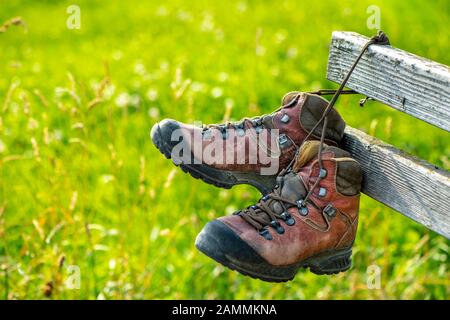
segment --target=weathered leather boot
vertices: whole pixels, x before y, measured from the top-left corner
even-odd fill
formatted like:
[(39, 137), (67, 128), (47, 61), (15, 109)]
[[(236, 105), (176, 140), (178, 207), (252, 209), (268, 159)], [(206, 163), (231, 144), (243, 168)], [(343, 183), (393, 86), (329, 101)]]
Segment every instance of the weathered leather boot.
[(358, 162), (350, 157), (350, 153), (333, 146), (320, 145), (319, 141), (308, 141), (302, 146), (291, 171), (277, 179), (277, 185), (272, 192), (262, 197), (257, 204), (237, 212), (231, 216), (223, 217), (208, 223), (197, 237), (195, 245), (198, 249), (208, 256), (224, 265), (245, 275), (271, 282), (279, 282), (291, 280), (300, 268), (310, 268), (311, 272), (318, 274), (332, 274), (347, 270), (351, 265), (352, 248), (357, 228), (362, 171)]
[[(270, 192), (274, 187), (277, 174), (291, 162), (295, 155), (297, 149), (305, 139), (316, 124), (328, 105), (328, 101), (315, 94), (296, 92), (292, 92), (285, 95), (282, 100), (282, 106), (271, 114), (249, 119), (244, 119), (236, 123), (230, 123), (200, 127), (185, 124), (169, 119), (164, 120), (154, 125), (151, 131), (151, 139), (158, 149), (184, 171), (196, 178), (219, 187), (230, 188), (237, 184), (249, 184), (255, 186), (264, 194)], [(345, 122), (333, 108), (328, 115), (328, 125), (324, 137), (327, 144), (337, 146), (341, 141), (345, 127)], [(320, 139), (322, 127), (322, 123), (309, 135), (308, 140)]]

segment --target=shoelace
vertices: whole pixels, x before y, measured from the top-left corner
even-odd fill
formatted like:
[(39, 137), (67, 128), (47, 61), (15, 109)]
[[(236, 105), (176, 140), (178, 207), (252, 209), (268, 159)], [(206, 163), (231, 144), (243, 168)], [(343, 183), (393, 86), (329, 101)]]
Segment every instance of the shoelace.
[[(226, 130), (230, 128), (240, 130), (244, 130), (246, 129), (245, 125), (246, 121), (250, 123), (252, 127), (257, 128), (263, 128), (263, 125), (265, 118), (275, 113), (284, 108), (292, 107), (298, 100), (300, 93), (285, 104), (280, 106), (279, 108), (270, 114), (266, 114), (264, 115), (251, 118), (244, 118), (236, 122), (227, 122), (223, 124), (210, 124), (203, 127), (203, 132), (214, 128), (219, 130), (224, 138), (226, 138)], [(305, 93), (313, 94), (321, 96), (334, 94), (338, 91), (334, 89), (320, 89), (322, 90), (314, 91), (307, 92)], [(342, 90), (340, 94), (358, 94), (355, 90)]]
[[(322, 152), (325, 134), (328, 122), (327, 116), (331, 111), (340, 95), (345, 92), (344, 88), (355, 68), (362, 57), (370, 45), (374, 44), (385, 45), (389, 45), (390, 43), (388, 38), (384, 32), (379, 31), (377, 35), (372, 37), (363, 47), (360, 53), (356, 59), (342, 82), (325, 109), (321, 117), (306, 136), (298, 148), (295, 155), (287, 167), (280, 172), (279, 176), (283, 176), (290, 172), (300, 149), (304, 143), (308, 140), (319, 125), (323, 122), (318, 153), (319, 175), (315, 182), (309, 189), (304, 199), (294, 201), (281, 197), (281, 186), (268, 195), (268, 199), (272, 199), (279, 202), (282, 207), (287, 211), (284, 203), (296, 205), (301, 211), (309, 203), (316, 206), (310, 199), (312, 194), (321, 181), (326, 176), (326, 172), (323, 167)], [(257, 205), (248, 208), (238, 213), (242, 218), (253, 226), (265, 237), (269, 237), (267, 229), (265, 227), (270, 224), (277, 230), (282, 226), (275, 220), (280, 218), (284, 220), (282, 216), (274, 213), (267, 203), (267, 199), (263, 197)], [(329, 225), (328, 219), (324, 216), (328, 229)], [(298, 99), (299, 94), (293, 100)], [(324, 91), (329, 93), (329, 90), (322, 90)]]
[[(289, 213), (287, 209), (297, 205), (297, 202), (283, 197), (281, 195), (282, 186), (277, 187), (279, 188), (274, 189), (272, 193), (268, 194), (260, 199), (258, 203), (247, 208), (237, 213), (241, 216), (241, 217), (264, 235), (267, 225), (270, 225), (277, 230), (280, 234), (284, 233), (284, 229), (278, 221), (280, 219), (286, 222), (287, 225), (291, 225), (295, 224), (295, 221)], [(280, 213), (275, 212), (270, 206), (273, 202), (274, 201), (279, 203), (284, 210)], [(267, 232), (264, 236), (268, 236)]]
[(222, 134), (223, 135), (225, 134), (227, 130), (231, 128), (239, 130), (244, 130), (246, 129), (245, 124), (247, 122), (251, 123), (252, 127), (257, 128), (261, 128), (264, 126), (263, 123), (264, 119), (269, 115), (264, 115), (260, 116), (251, 118), (244, 118), (236, 122), (229, 122), (222, 124), (211, 124), (204, 127), (203, 128), (203, 132), (204, 132), (210, 129), (218, 129)]

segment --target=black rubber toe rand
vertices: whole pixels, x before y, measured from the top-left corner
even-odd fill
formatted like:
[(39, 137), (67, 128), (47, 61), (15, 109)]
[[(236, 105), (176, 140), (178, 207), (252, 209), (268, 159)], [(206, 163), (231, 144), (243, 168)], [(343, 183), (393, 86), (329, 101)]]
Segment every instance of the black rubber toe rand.
[(225, 224), (219, 220), (215, 220), (208, 223), (199, 234), (196, 239), (195, 245), (199, 250), (211, 258), (225, 265), (232, 261), (238, 261), (242, 264), (246, 264), (251, 265), (256, 264), (267, 263), (255, 250), (244, 241), (230, 228)]

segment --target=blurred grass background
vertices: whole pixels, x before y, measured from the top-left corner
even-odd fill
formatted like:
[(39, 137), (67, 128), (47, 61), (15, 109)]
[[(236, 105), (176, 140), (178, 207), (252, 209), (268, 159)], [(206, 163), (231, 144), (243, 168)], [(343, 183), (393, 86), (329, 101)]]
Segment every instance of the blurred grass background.
[[(394, 46), (448, 65), (450, 1), (249, 1), (75, 1), (81, 7), (81, 30), (71, 30), (66, 27), (68, 1), (34, 1), (0, 0), (0, 22), (19, 15), (26, 21), (26, 28), (12, 27), (0, 36), (0, 294), (2, 299), (154, 299), (217, 299), (334, 299), (365, 298), (448, 299), (450, 294), (449, 241), (365, 196), (362, 200), (359, 231), (354, 249), (353, 266), (349, 272), (332, 276), (317, 276), (301, 270), (293, 282), (282, 284), (270, 284), (248, 278), (226, 269), (196, 251), (193, 244), (196, 235), (207, 221), (251, 204), (259, 198), (257, 191), (246, 185), (222, 191), (193, 179), (176, 168), (158, 152), (149, 139), (149, 130), (156, 121), (169, 117), (184, 121), (221, 122), (227, 109), (233, 120), (269, 112), (278, 107), (281, 96), (288, 91), (337, 87), (325, 79), (328, 47), (333, 29), (354, 31), (370, 36), (376, 32), (366, 27), (368, 5), (378, 5), (381, 10), (381, 27), (389, 36)], [(340, 97), (337, 108), (349, 124), (449, 170), (450, 145), (447, 133), (373, 101), (360, 108), (357, 97)], [(381, 289), (367, 288), (368, 266), (379, 265), (381, 272)], [(81, 288), (72, 290), (64, 286), (72, 265), (78, 266), (81, 273)]]

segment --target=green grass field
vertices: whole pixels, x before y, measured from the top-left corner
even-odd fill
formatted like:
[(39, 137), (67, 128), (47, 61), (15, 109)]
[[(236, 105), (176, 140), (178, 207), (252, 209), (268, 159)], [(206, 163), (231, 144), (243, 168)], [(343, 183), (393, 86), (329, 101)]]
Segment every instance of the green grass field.
[[(351, 271), (333, 276), (318, 276), (302, 270), (290, 283), (272, 284), (248, 278), (220, 266), (194, 249), (194, 237), (209, 220), (249, 205), (260, 199), (257, 191), (245, 185), (222, 191), (183, 174), (161, 155), (149, 140), (149, 130), (155, 122), (167, 117), (185, 121), (221, 122), (229, 114), (232, 120), (267, 113), (279, 106), (281, 96), (288, 91), (337, 87), (325, 79), (328, 48), (332, 30), (350, 30), (370, 36), (376, 32), (367, 28), (367, 7), (373, 3), (381, 8), (381, 27), (389, 36), (394, 46), (448, 65), (450, 12), (450, 1), (243, 1), (76, 1), (81, 9), (81, 30), (71, 30), (66, 27), (66, 9), (73, 1), (34, 1), (0, 0), (0, 23), (20, 15), (27, 27), (13, 26), (0, 35), (0, 295), (4, 299), (334, 299), (366, 298), (448, 299), (450, 295), (450, 241), (363, 195), (360, 213), (360, 222)], [(446, 169), (450, 168), (450, 147), (448, 133), (375, 102), (369, 102), (363, 109), (358, 106), (358, 97), (344, 97), (339, 100), (337, 108), (349, 124)], [(380, 289), (368, 289), (367, 280), (374, 265), (381, 269)], [(80, 289), (66, 286), (74, 270), (80, 270)]]

